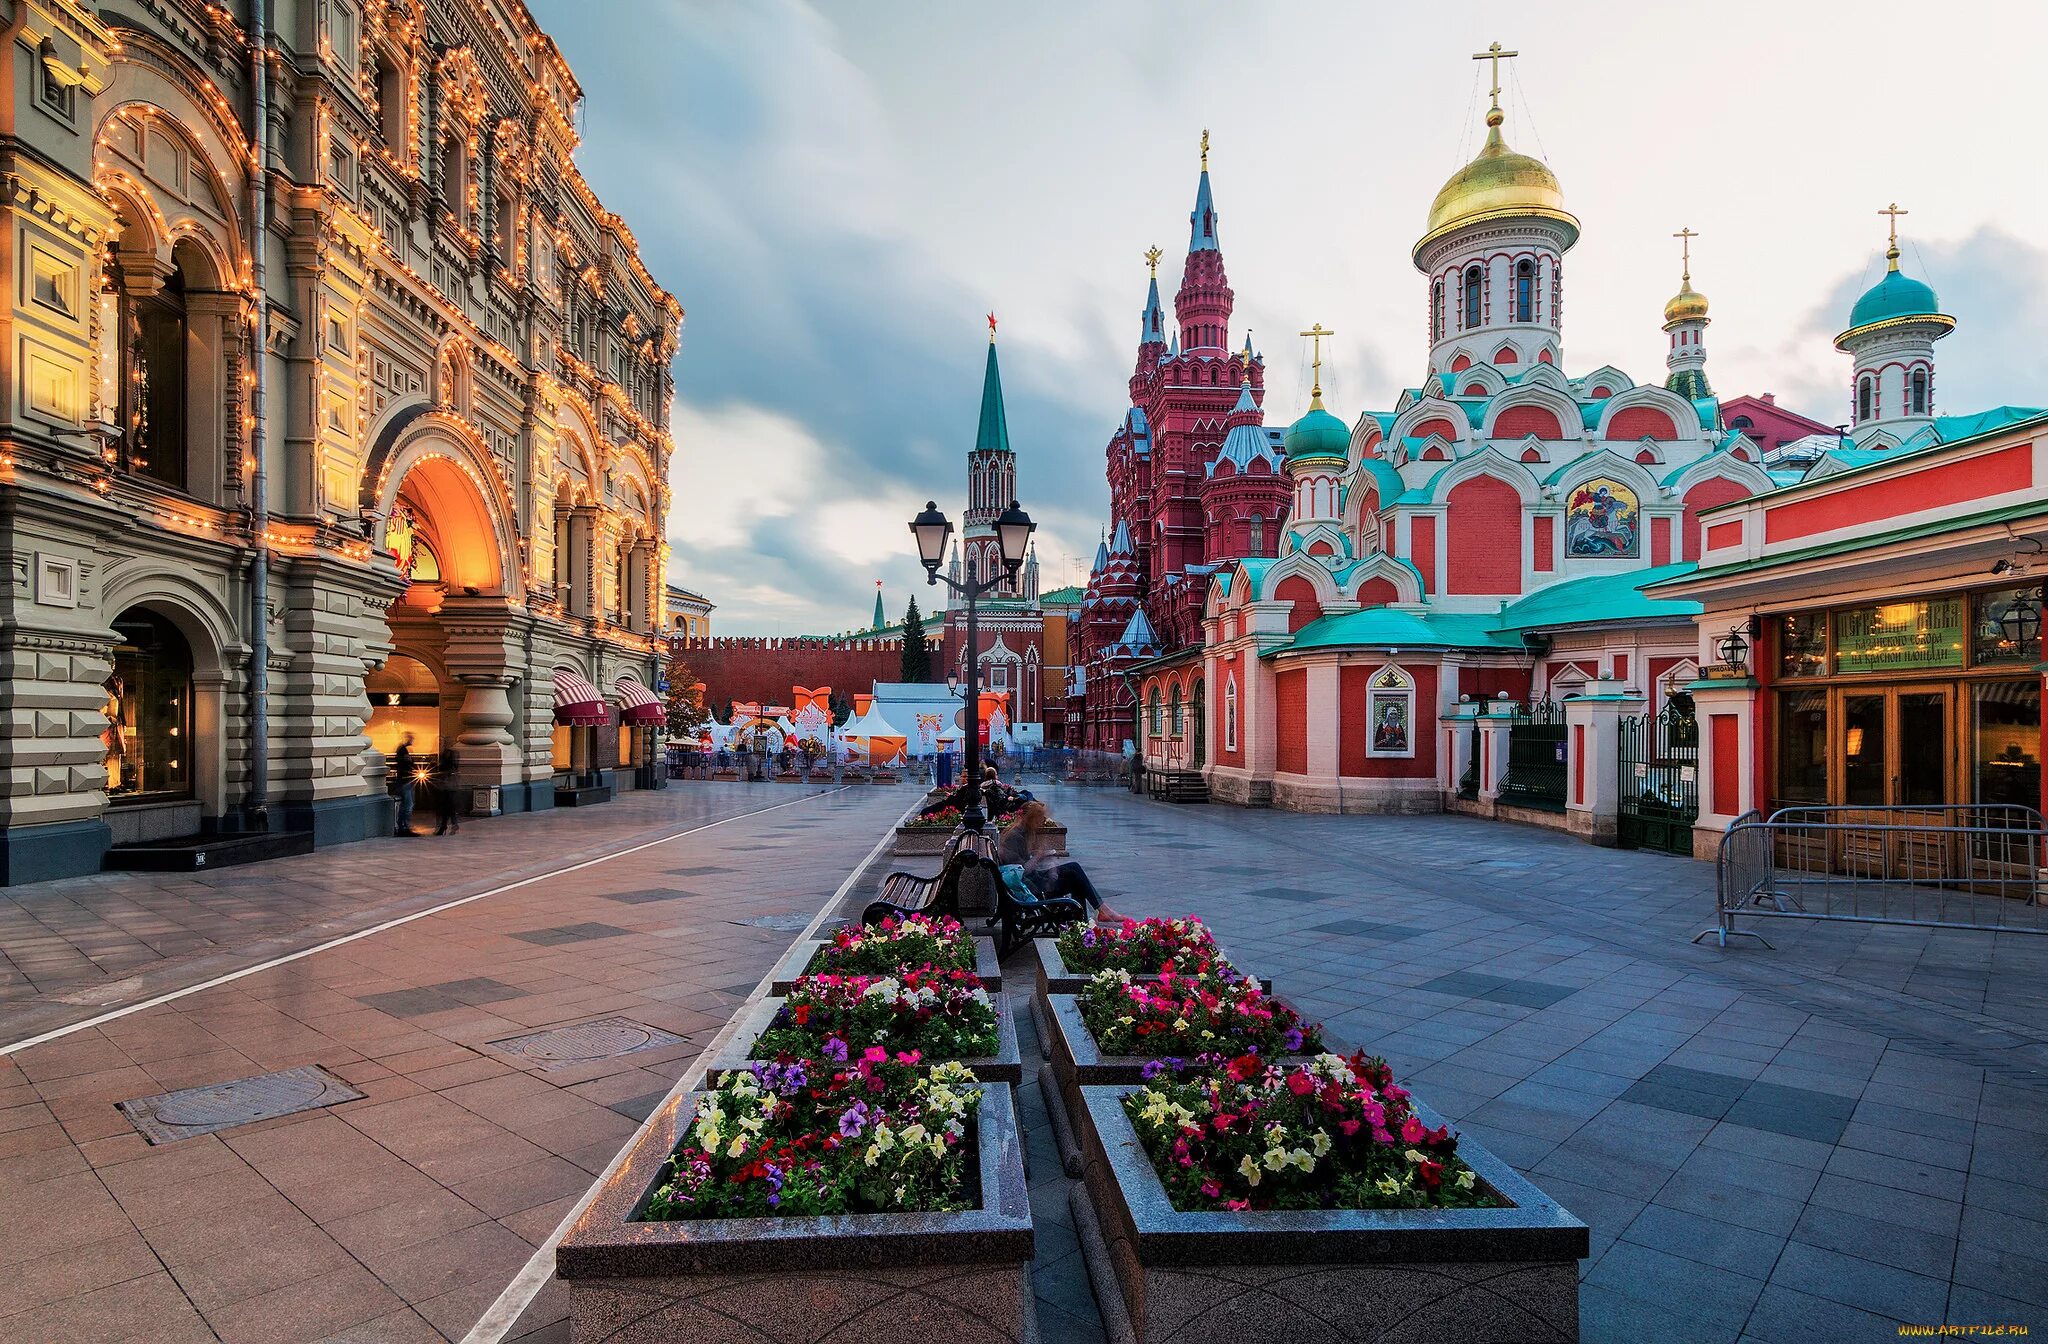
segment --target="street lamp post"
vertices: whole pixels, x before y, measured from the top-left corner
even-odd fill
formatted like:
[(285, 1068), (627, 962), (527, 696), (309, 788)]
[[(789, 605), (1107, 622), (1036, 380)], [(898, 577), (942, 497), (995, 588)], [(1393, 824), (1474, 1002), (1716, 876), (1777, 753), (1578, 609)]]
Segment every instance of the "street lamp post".
[(978, 709), (978, 640), (977, 605), (979, 598), (1015, 577), (1026, 557), (1030, 537), (1036, 525), (1015, 501), (996, 519), (995, 528), (1003, 572), (977, 580), (971, 574), (963, 583), (939, 572), (952, 531), (951, 521), (931, 501), (910, 524), (930, 586), (943, 582), (966, 601), (965, 639), (966, 643), (964, 700), (969, 720), (964, 738), (963, 771), (972, 793), (962, 813), (962, 827), (977, 833), (987, 824), (981, 806), (979, 722)]

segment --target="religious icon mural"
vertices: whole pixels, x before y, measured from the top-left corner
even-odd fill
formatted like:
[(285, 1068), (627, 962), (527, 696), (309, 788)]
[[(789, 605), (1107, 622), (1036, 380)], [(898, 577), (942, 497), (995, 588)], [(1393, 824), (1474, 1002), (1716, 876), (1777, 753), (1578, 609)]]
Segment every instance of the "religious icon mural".
[(1415, 753), (1413, 734), (1415, 692), (1413, 680), (1396, 667), (1388, 666), (1375, 675), (1368, 687), (1366, 714), (1368, 737), (1367, 755), (1371, 757), (1412, 757)]
[(1565, 533), (1566, 556), (1589, 558), (1633, 558), (1640, 554), (1640, 531), (1638, 497), (1632, 488), (1608, 478), (1594, 478), (1581, 483), (1573, 492), (1567, 509)]

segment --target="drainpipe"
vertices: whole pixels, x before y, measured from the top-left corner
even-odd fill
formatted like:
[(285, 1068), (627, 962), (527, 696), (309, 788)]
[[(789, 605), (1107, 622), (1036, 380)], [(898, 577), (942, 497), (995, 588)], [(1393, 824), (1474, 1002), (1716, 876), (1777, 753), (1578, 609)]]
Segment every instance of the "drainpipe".
[(268, 175), (269, 160), (267, 64), (270, 0), (250, 0), (250, 59), (252, 139), (255, 161), (251, 179), (248, 226), (254, 311), (251, 338), (250, 442), (252, 469), (249, 476), (252, 553), (249, 575), (250, 627), (250, 659), (248, 685), (250, 724), (250, 766), (243, 824), (250, 830), (268, 830), (269, 752), (267, 662), (268, 587), (266, 445), (267, 348), (269, 331), (266, 259), (269, 204)]

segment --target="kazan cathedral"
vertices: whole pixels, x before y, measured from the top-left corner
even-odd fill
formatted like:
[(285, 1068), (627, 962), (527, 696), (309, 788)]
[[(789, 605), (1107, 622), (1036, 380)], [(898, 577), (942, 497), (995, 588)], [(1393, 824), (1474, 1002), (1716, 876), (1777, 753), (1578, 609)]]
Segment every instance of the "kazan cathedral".
[[(1248, 340), (1232, 349), (1231, 304), (1205, 147), (1171, 338), (1153, 265), (1127, 410), (1106, 448), (1112, 517), (1085, 594), (1068, 718), (1085, 746), (1112, 751), (1134, 742), (1151, 770), (1173, 772), (1223, 801), (1336, 811), (1437, 811), (1456, 790), (1479, 736), (1452, 727), (1495, 702), (1533, 703), (1620, 691), (1655, 715), (1701, 675), (1700, 605), (1643, 592), (1694, 570), (1702, 549), (1702, 513), (1799, 480), (1767, 469), (1762, 448), (1739, 427), (1726, 428), (1706, 371), (1707, 300), (1685, 276), (1663, 311), (1665, 377), (1641, 384), (1616, 367), (1571, 372), (1562, 346), (1563, 261), (1581, 232), (1550, 167), (1508, 147), (1496, 86), (1482, 149), (1437, 192), (1410, 257), (1423, 278), (1429, 345), (1425, 376), (1390, 408), (1342, 420), (1322, 403), (1319, 371), (1309, 409), (1283, 431), (1266, 423), (1264, 362)], [(1850, 434), (1828, 440), (1809, 477), (1978, 431), (1984, 418), (1934, 414), (1933, 344), (1953, 327), (1929, 287), (1899, 271), (1895, 232), (1885, 277), (1859, 300), (1836, 347), (1852, 357)]]

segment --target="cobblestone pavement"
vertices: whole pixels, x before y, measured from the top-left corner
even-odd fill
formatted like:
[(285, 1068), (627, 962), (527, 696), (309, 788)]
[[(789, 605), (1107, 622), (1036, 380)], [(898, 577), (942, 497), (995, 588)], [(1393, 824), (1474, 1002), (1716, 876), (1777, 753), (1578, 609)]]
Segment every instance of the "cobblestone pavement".
[[(1895, 1340), (1901, 1324), (2048, 1325), (2048, 937), (1771, 921), (1772, 952), (1744, 939), (1727, 950), (1687, 942), (1712, 920), (1712, 866), (1663, 856), (1596, 849), (1546, 831), (1457, 817), (1334, 817), (1151, 803), (1114, 790), (1045, 790), (1077, 856), (1120, 911), (1141, 915), (1198, 912), (1240, 959), (1347, 1041), (1388, 1057), (1422, 1097), (1592, 1225), (1581, 1298), (1585, 1339), (1596, 1341)], [(1081, 1340), (1098, 1330), (1043, 1136), (1034, 1134), (1033, 1195), (1042, 1245), (1036, 1272), (1042, 1314)]]
[[(201, 882), (133, 875), (13, 891), (0, 942), (12, 956), (23, 918), (55, 932), (65, 946), (102, 953), (72, 962), (52, 943), (14, 961), (39, 965), (41, 994), (0, 1008), (13, 1026), (45, 1030), (51, 1015), (162, 994), (469, 894), (491, 895), (0, 1057), (0, 1342), (459, 1340), (510, 1281), (912, 796), (908, 788), (809, 789), (694, 783), (588, 810), (465, 825), (460, 838), (376, 842), (238, 869)], [(361, 1099), (151, 1146), (116, 1102), (314, 1064), (363, 1094)], [(656, 1047), (565, 1066), (514, 1053), (511, 1037), (614, 1016), (631, 1020), (621, 1035)], [(558, 1285), (545, 1287), (513, 1330), (530, 1344), (567, 1339)], [(724, 819), (721, 824), (509, 891), (495, 887)], [(139, 912), (206, 941), (152, 946)]]

